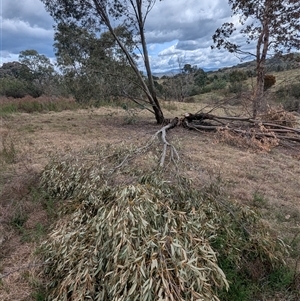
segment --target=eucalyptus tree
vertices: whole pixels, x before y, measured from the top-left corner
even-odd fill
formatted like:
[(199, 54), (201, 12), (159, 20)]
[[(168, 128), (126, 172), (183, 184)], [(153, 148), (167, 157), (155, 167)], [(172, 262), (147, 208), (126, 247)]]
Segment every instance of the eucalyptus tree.
[(95, 46), (95, 38), (86, 30), (79, 27), (75, 24), (65, 24), (59, 23), (56, 27), (54, 39), (55, 41), (54, 46), (57, 63), (62, 75), (62, 81), (67, 93), (71, 93), (75, 100), (80, 103), (87, 102), (96, 95), (96, 78), (94, 73), (89, 68), (89, 63), (92, 58), (91, 53)]
[[(131, 82), (137, 82), (135, 74), (131, 69), (124, 54), (116, 44), (115, 40), (109, 32), (104, 32), (98, 37), (93, 33), (75, 24), (64, 24), (60, 23), (56, 27), (54, 47), (56, 51), (57, 64), (62, 73), (67, 90), (80, 102), (87, 102), (91, 99), (97, 100), (106, 99), (121, 95), (122, 91), (126, 89), (130, 95), (134, 95)], [(133, 50), (135, 43), (132, 36), (124, 26), (119, 26), (114, 29), (119, 39), (123, 41), (131, 55), (134, 56)]]
[[(125, 55), (130, 66), (138, 78), (139, 85), (146, 95), (147, 99), (146, 104), (150, 106), (151, 111), (154, 113), (157, 123), (162, 123), (164, 120), (164, 116), (157, 98), (151, 71), (145, 35), (145, 24), (147, 16), (156, 2), (156, 0), (115, 0), (111, 1), (107, 0), (41, 0), (45, 5), (46, 8), (58, 24), (75, 24), (88, 31), (93, 33), (97, 36), (104, 29), (110, 32), (118, 45)], [(122, 40), (118, 36), (115, 29), (115, 24), (121, 24), (127, 28), (135, 37), (137, 41), (141, 46), (141, 52), (144, 64), (147, 74), (147, 79), (144, 78), (138, 68), (136, 61)]]
[(250, 44), (251, 42), (255, 42), (255, 50), (253, 53), (245, 50), (239, 45), (231, 41), (230, 38), (237, 29), (237, 26), (231, 22), (227, 22), (217, 29), (213, 37), (215, 45), (218, 49), (223, 48), (227, 49), (230, 53), (244, 54), (254, 56), (256, 60), (256, 76), (257, 74), (256, 87), (253, 99), (253, 116), (256, 117), (258, 113), (263, 112), (266, 108), (266, 101), (264, 98), (264, 78), (266, 70), (265, 66), (266, 60), (269, 54), (277, 54), (285, 51), (289, 52), (300, 48), (300, 4), (299, 0), (228, 0), (234, 16), (239, 16), (238, 20), (240, 24), (239, 32), (245, 39), (246, 44)]
[(19, 62), (28, 68), (28, 72), (24, 72), (24, 80), (30, 81), (34, 81), (37, 85), (39, 89), (41, 89), (44, 93), (48, 89), (56, 73), (54, 67), (49, 58), (44, 55), (39, 53), (36, 50), (30, 49), (19, 52)]

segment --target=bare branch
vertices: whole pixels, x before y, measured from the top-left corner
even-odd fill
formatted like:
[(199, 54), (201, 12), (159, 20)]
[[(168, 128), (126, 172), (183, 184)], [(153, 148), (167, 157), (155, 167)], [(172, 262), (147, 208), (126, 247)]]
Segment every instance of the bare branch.
[[(265, 137), (275, 139), (279, 143), (285, 140), (292, 141), (296, 143), (300, 142), (300, 129), (286, 126), (285, 123), (288, 122), (292, 124), (292, 121), (285, 120), (281, 120), (269, 122), (262, 119), (265, 116), (260, 116), (260, 119), (256, 119), (245, 117), (236, 117), (218, 116), (204, 112), (195, 114), (187, 113), (181, 122), (185, 127), (199, 131), (227, 131), (246, 137), (253, 137), (258, 140), (260, 140)], [(229, 121), (228, 123), (220, 121), (222, 120)], [(283, 113), (279, 111), (278, 113)]]
[[(131, 96), (127, 93), (125, 92), (127, 91), (123, 90), (124, 95), (140, 106), (152, 113), (154, 114), (154, 111), (152, 110), (144, 104), (140, 103), (135, 97)], [(149, 103), (147, 102), (145, 101), (145, 103)], [(143, 101), (145, 100), (140, 99)]]
[[(161, 141), (163, 144), (163, 150), (160, 162), (160, 166), (163, 167), (164, 165), (165, 160), (166, 156), (167, 148), (170, 147), (171, 160), (174, 162), (176, 161), (174, 160), (179, 160), (179, 156), (178, 153), (173, 145), (168, 142), (166, 138), (166, 132), (171, 129), (177, 126), (179, 119), (176, 117), (167, 125), (162, 128), (154, 134), (154, 138), (155, 137), (159, 136)], [(174, 157), (175, 154), (175, 159)]]

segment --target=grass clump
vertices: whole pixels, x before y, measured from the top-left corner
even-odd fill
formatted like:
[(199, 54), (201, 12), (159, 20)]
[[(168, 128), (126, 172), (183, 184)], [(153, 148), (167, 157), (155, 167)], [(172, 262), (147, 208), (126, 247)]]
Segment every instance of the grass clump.
[(68, 99), (66, 98), (41, 96), (36, 98), (31, 96), (27, 95), (22, 98), (15, 99), (11, 98), (0, 98), (0, 116), (6, 116), (15, 113), (26, 113), (45, 112), (54, 111), (59, 112), (65, 110), (72, 110), (77, 109), (81, 106), (72, 99)]
[[(103, 148), (94, 152), (89, 151), (84, 157), (77, 155), (54, 160), (46, 167), (42, 176), (42, 188), (53, 198), (65, 201), (60, 210), (60, 219), (54, 226), (44, 246), (44, 256), (49, 264), (45, 271), (49, 280), (47, 290), (48, 300), (84, 300), (89, 298), (93, 300), (220, 300), (248, 300), (256, 293), (255, 286), (263, 287), (269, 275), (278, 267), (283, 266), (283, 259), (287, 251), (287, 246), (261, 221), (259, 216), (248, 207), (239, 205), (226, 197), (220, 183), (215, 183), (201, 190), (197, 190), (190, 181), (179, 175), (168, 175), (166, 171), (157, 170), (139, 171), (131, 160), (131, 166), (112, 168), (120, 163), (119, 149), (116, 157), (109, 149), (109, 156)], [(229, 299), (238, 291), (237, 299)]]
[(17, 157), (17, 152), (13, 137), (12, 137), (8, 131), (6, 132), (4, 132), (0, 138), (0, 163), (5, 164), (11, 164), (16, 163)]

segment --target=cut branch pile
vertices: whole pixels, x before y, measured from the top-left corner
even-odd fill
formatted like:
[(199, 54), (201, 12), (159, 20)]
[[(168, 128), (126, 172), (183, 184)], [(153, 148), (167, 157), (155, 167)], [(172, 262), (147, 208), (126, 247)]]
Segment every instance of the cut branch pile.
[[(291, 145), (296, 143), (300, 143), (300, 128), (296, 128), (297, 123), (295, 117), (291, 114), (286, 113), (286, 114), (266, 114), (259, 119), (255, 119), (246, 117), (236, 117), (218, 116), (208, 113), (201, 112), (196, 114), (187, 113), (181, 121), (184, 127), (200, 131), (216, 131), (221, 133), (223, 132), (228, 133), (236, 137), (249, 138), (253, 141), (254, 139), (264, 144), (267, 141), (274, 146), (281, 144), (287, 145), (287, 144)], [(275, 116), (279, 116), (276, 120)], [(261, 118), (265, 116), (265, 120)]]
[[(166, 120), (167, 125), (164, 126), (153, 135), (147, 145), (138, 149), (136, 153), (147, 151), (154, 141), (158, 138), (163, 146), (159, 167), (164, 167), (168, 148), (169, 150), (170, 161), (176, 164), (179, 159), (179, 154), (175, 148), (167, 139), (167, 132), (172, 129), (180, 125), (186, 128), (201, 131), (213, 131), (219, 134), (220, 140), (237, 146), (250, 148), (258, 150), (269, 151), (276, 146), (281, 145), (288, 147), (297, 147), (300, 142), (300, 127), (296, 128), (299, 124), (293, 114), (285, 111), (271, 111), (257, 119), (249, 117), (231, 116), (219, 116), (209, 113), (199, 111), (195, 114), (189, 113), (185, 114), (184, 118), (179, 119), (178, 116), (171, 120)], [(121, 165), (129, 160), (127, 157)]]
[[(59, 212), (60, 219), (56, 222), (42, 247), (47, 279), (47, 287), (48, 300), (56, 301), (65, 300), (75, 301), (88, 300), (129, 300), (216, 301), (229, 299), (222, 298), (232, 282), (234, 292), (236, 287), (229, 277), (242, 271), (247, 271), (246, 277), (253, 279), (256, 274), (256, 267), (263, 271), (257, 279), (264, 281), (267, 277), (271, 267), (282, 267), (288, 248), (260, 218), (252, 209), (244, 204), (240, 205), (227, 196), (219, 183), (212, 183), (200, 190), (196, 189), (191, 180), (171, 171), (152, 167), (142, 170), (140, 164), (133, 163), (128, 166), (123, 166), (111, 173), (111, 168), (120, 162), (120, 150), (98, 145), (94, 150), (88, 149), (88, 161), (85, 151), (57, 157), (47, 165), (41, 177), (41, 189), (54, 200), (62, 202)], [(221, 262), (228, 262), (230, 266), (228, 277), (222, 269)], [(123, 154), (129, 151), (123, 148)]]

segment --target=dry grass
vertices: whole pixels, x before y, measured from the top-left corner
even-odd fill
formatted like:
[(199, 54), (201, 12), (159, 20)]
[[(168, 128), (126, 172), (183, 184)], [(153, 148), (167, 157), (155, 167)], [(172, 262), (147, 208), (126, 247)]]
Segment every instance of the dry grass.
[[(55, 112), (49, 112), (45, 114), (30, 114), (24, 113), (13, 115), (1, 121), (0, 138), (8, 132), (13, 138), (14, 146), (17, 151), (15, 162), (1, 166), (0, 179), (0, 213), (0, 248), (7, 251), (1, 254), (0, 263), (0, 273), (6, 273), (28, 264), (34, 260), (33, 252), (36, 246), (36, 242), (23, 242), (13, 228), (8, 226), (13, 214), (9, 208), (20, 208), (28, 216), (23, 228), (31, 229), (45, 220), (46, 213), (44, 208), (38, 206), (26, 197), (28, 193), (26, 189), (33, 179), (29, 176), (37, 175), (49, 161), (50, 157), (54, 154), (85, 149), (99, 145), (111, 144), (116, 145), (126, 144), (143, 145), (159, 128), (154, 122), (154, 118), (144, 111), (135, 116), (135, 124), (128, 124), (126, 120), (127, 114), (122, 108), (101, 108), (84, 110)], [(269, 152), (255, 151), (251, 148), (237, 147), (220, 140), (218, 135), (210, 133), (200, 133), (178, 128), (169, 133), (169, 137), (178, 149), (180, 156), (190, 167), (188, 174), (199, 188), (219, 177), (226, 186), (231, 197), (243, 204), (260, 207), (267, 223), (285, 236), (289, 243), (299, 231), (300, 225), (300, 160), (300, 151), (274, 148)], [(30, 296), (32, 289), (28, 277), (32, 279), (37, 276), (26, 270), (22, 270), (2, 279), (0, 283), (0, 300), (34, 300)], [(166, 117), (178, 116), (187, 112), (196, 112), (201, 108), (198, 103), (176, 103), (176, 111), (170, 106), (171, 111), (166, 111)], [(12, 199), (21, 197), (22, 205), (13, 206)]]
[(79, 107), (79, 106), (72, 97), (68, 99), (60, 97), (56, 97), (42, 96), (37, 98), (33, 98), (32, 96), (27, 95), (26, 97), (20, 98), (5, 97), (1, 96), (0, 99), (0, 116), (4, 116), (8, 115), (12, 113), (21, 112), (31, 113), (36, 112), (59, 111), (70, 109), (75, 109)]

